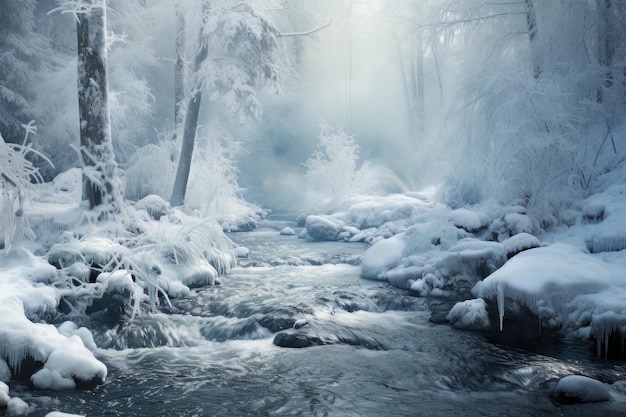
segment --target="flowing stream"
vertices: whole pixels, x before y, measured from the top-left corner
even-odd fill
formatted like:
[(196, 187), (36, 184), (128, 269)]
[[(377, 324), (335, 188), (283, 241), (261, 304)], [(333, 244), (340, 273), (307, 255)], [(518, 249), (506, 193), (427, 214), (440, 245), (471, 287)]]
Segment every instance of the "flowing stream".
[[(406, 291), (359, 278), (358, 262), (366, 246), (361, 244), (307, 242), (294, 236), (281, 236), (278, 232), (287, 222), (267, 221), (255, 232), (230, 235), (233, 240), (250, 249), (250, 255), (217, 286), (194, 290), (188, 298), (173, 301), (172, 309), (143, 317), (116, 328), (93, 330), (100, 348), (97, 354), (110, 370), (105, 384), (91, 391), (51, 392), (22, 389), (21, 397), (36, 408), (30, 415), (38, 417), (54, 410), (91, 416), (452, 416), (612, 416), (623, 415), (626, 403), (619, 399), (603, 404), (559, 405), (549, 397), (559, 377), (580, 372), (608, 383), (626, 379), (626, 366), (621, 362), (598, 361), (574, 344), (549, 355), (493, 345), (480, 334), (456, 330), (447, 325), (430, 323), (428, 300), (408, 296)], [(273, 342), (278, 333), (283, 345), (313, 345), (300, 349), (276, 346)]]

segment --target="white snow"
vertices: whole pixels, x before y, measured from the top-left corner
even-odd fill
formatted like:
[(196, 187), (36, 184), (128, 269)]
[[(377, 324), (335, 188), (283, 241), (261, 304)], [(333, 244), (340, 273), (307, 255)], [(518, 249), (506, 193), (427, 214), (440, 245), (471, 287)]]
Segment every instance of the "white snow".
[(290, 236), (295, 235), (295, 231), (290, 227), (285, 227), (280, 231), (280, 235)]
[(7, 411), (8, 415), (19, 416), (29, 414), (30, 408), (28, 404), (20, 398), (14, 397), (8, 401), (7, 406)]
[(605, 385), (599, 381), (582, 375), (570, 375), (559, 380), (554, 392), (554, 396), (558, 399), (574, 402), (588, 403), (589, 402), (600, 402), (609, 401), (613, 398)]
[(598, 354), (601, 354), (601, 345), (606, 351), (609, 337), (614, 331), (623, 339), (626, 335), (626, 266), (605, 262), (587, 253), (582, 249), (570, 245), (557, 243), (550, 246), (532, 249), (521, 253), (514, 257), (502, 267), (476, 286), (475, 295), (497, 301), (501, 328), (506, 311), (506, 303), (513, 301), (525, 305), (547, 323), (547, 327), (563, 326), (582, 337), (594, 336), (598, 345)]
[(62, 412), (54, 411), (49, 413), (44, 417), (86, 417), (82, 415), (63, 413), (65, 412)]
[(307, 239), (315, 241), (331, 241), (336, 240), (344, 223), (335, 217), (324, 215), (311, 215), (306, 217), (305, 226)]
[(485, 301), (481, 298), (468, 300), (456, 304), (451, 310), (446, 317), (454, 327), (469, 330), (484, 330), (488, 329), (490, 324)]
[(388, 239), (382, 240), (376, 243), (364, 254), (361, 266), (361, 275), (365, 278), (383, 280), (385, 279), (385, 273), (397, 265), (401, 258), (405, 247), (404, 238), (404, 234), (399, 234)]
[(0, 357), (0, 382), (4, 383), (8, 383), (12, 375), (11, 371), (7, 363), (4, 359)]
[(5, 407), (8, 403), (11, 398), (9, 395), (9, 389), (8, 385), (4, 382), (0, 381), (0, 408)]
[[(39, 377), (32, 381), (36, 387), (58, 389), (75, 387), (75, 380), (84, 381), (97, 380), (104, 381), (107, 371), (105, 366), (93, 356), (92, 352), (86, 348), (79, 336), (65, 337), (54, 326), (31, 321), (27, 317), (36, 317), (56, 308), (60, 295), (58, 290), (38, 282), (40, 271), (45, 271), (48, 265), (43, 258), (36, 257), (24, 249), (15, 249), (0, 254), (0, 355), (14, 372), (19, 370), (22, 359), (28, 356), (45, 363), (43, 368), (60, 375), (62, 379), (44, 381)], [(62, 362), (54, 358), (64, 356)], [(83, 333), (86, 340), (91, 339)]]

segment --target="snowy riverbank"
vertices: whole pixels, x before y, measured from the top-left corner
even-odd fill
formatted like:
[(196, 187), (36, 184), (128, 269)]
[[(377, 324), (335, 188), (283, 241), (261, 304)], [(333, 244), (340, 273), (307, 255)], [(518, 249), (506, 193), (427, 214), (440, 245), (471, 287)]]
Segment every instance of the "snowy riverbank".
[[(584, 200), (575, 203), (562, 214), (561, 222), (544, 231), (537, 220), (522, 206), (505, 206), (489, 202), (469, 207), (452, 208), (437, 201), (433, 194), (413, 193), (383, 197), (365, 197), (351, 203), (345, 212), (328, 215), (312, 215), (307, 217), (301, 237), (312, 240), (338, 240), (361, 241), (373, 244), (363, 257), (361, 274), (364, 278), (382, 280), (420, 296), (438, 297), (459, 302), (447, 317), (455, 327), (480, 330), (499, 329), (527, 314), (522, 310), (526, 309), (539, 320), (541, 328), (596, 343), (598, 356), (623, 357), (626, 332), (626, 227), (622, 214), (626, 210), (625, 195), (626, 164), (615, 169), (600, 176), (592, 194)], [(489, 315), (489, 305), (498, 315)]]

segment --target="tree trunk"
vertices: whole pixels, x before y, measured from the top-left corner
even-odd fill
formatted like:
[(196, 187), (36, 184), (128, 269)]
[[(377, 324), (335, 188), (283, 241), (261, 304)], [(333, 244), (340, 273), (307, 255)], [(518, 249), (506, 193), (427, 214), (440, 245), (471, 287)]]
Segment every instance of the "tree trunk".
[(537, 21), (534, 6), (533, 0), (525, 0), (526, 10), (526, 19), (528, 34), (531, 46), (533, 57), (534, 75), (537, 80), (541, 74), (541, 67), (535, 52), (536, 47), (534, 45), (537, 34)]
[(81, 147), (80, 152), (83, 171), (83, 199), (88, 201), (91, 209), (102, 204), (109, 204), (111, 209), (118, 209), (116, 200), (117, 190), (117, 181), (116, 166), (112, 148), (108, 102), (106, 62), (106, 0), (97, 0), (100, 6), (93, 9), (88, 13), (78, 13), (77, 32), (78, 60), (78, 91)]
[(184, 120), (184, 108), (183, 104), (185, 99), (185, 59), (186, 61), (185, 53), (186, 23), (184, 13), (181, 6), (177, 2), (176, 7), (176, 41), (175, 82), (174, 86), (175, 90), (175, 107), (174, 111), (175, 119), (175, 136), (179, 134)]
[(170, 204), (175, 207), (184, 205), (185, 196), (192, 159), (199, 111), (200, 107), (202, 94), (199, 88), (193, 98), (189, 101), (186, 113), (181, 151)]
[[(186, 111), (185, 116), (183, 136), (180, 157), (170, 202), (172, 206), (182, 206), (184, 203), (186, 191), (191, 165), (195, 140), (198, 118), (202, 95), (199, 81), (196, 78), (193, 97), (189, 100)], [(200, 46), (195, 58), (194, 71), (197, 74), (203, 62), (207, 59), (208, 53), (208, 45), (200, 39)], [(202, 34), (203, 30), (202, 27), (200, 33)]]
[(424, 72), (424, 60), (423, 37), (423, 33), (421, 28), (417, 29), (416, 52), (416, 75), (415, 73), (416, 81), (416, 112), (418, 127), (420, 135), (424, 135), (425, 123), (425, 115), (424, 117), (425, 109)]
[(615, 48), (614, 42), (612, 40), (612, 34), (613, 28), (611, 15), (612, 13), (612, 4), (611, 0), (598, 0), (598, 63), (603, 74), (603, 76), (597, 92), (597, 102), (600, 103), (603, 101), (604, 89), (608, 89), (612, 86), (613, 82), (611, 67), (613, 63), (613, 59)]

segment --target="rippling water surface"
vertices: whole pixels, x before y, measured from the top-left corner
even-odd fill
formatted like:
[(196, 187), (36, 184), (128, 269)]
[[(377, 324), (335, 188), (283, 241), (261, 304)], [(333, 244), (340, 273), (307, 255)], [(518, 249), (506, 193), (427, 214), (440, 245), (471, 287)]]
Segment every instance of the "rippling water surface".
[[(549, 399), (558, 377), (578, 372), (609, 382), (626, 378), (626, 367), (620, 363), (598, 361), (569, 347), (551, 356), (492, 345), (482, 336), (431, 323), (427, 302), (384, 284), (360, 279), (358, 260), (365, 248), (362, 244), (316, 243), (277, 234), (283, 223), (267, 223), (265, 228), (249, 233), (233, 235), (233, 239), (250, 249), (250, 256), (217, 286), (196, 290), (189, 298), (173, 301), (173, 310), (143, 317), (116, 329), (94, 331), (101, 350), (97, 354), (109, 367), (107, 383), (89, 392), (24, 392), (22, 397), (38, 408), (30, 416), (43, 416), (52, 409), (91, 416), (517, 416), (626, 416), (626, 404), (618, 394), (612, 403), (560, 406)], [(274, 346), (273, 339), (278, 332), (303, 338), (316, 346), (299, 349)]]

